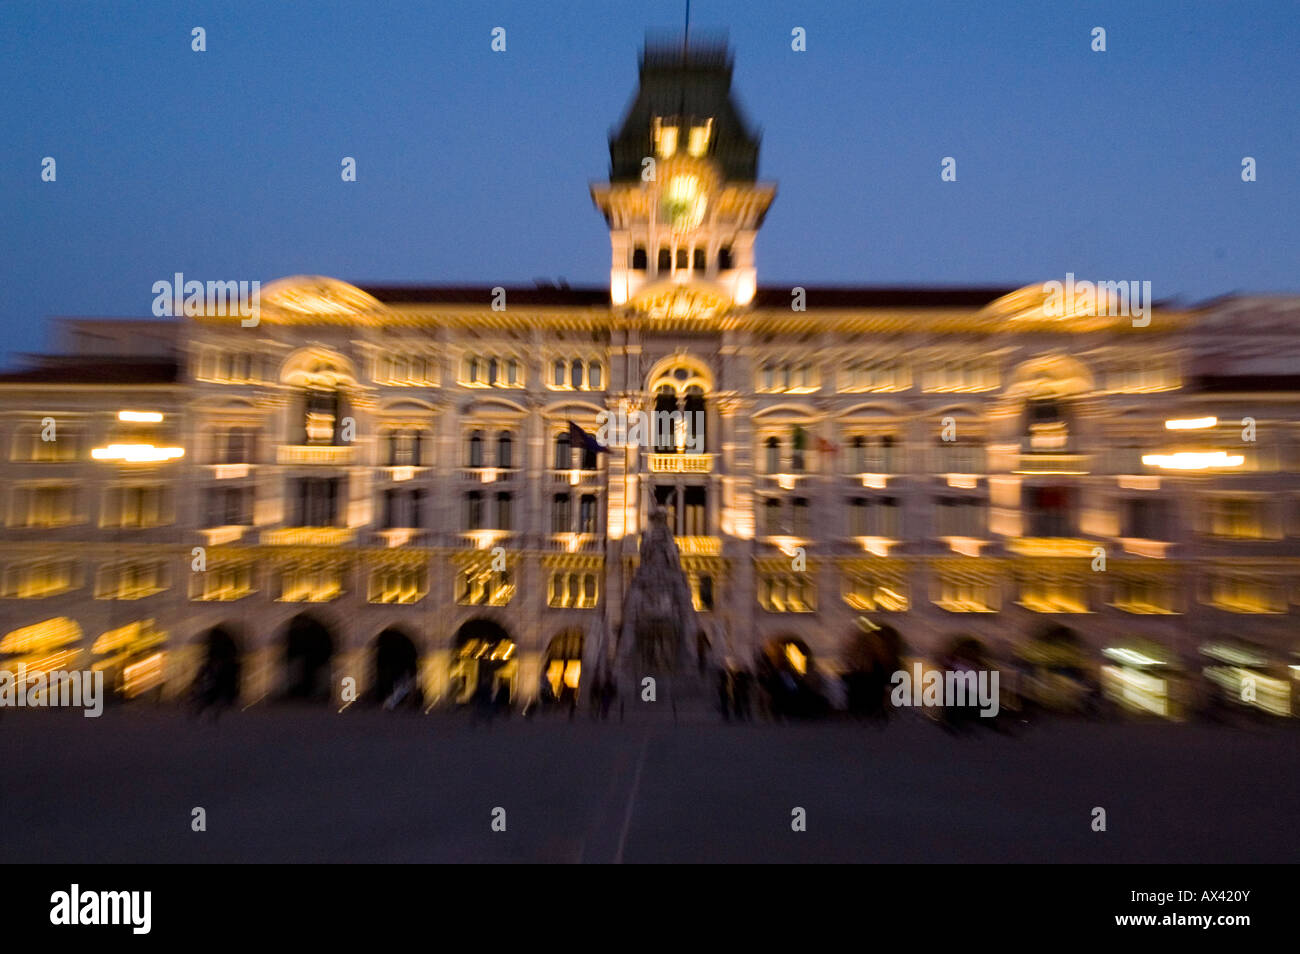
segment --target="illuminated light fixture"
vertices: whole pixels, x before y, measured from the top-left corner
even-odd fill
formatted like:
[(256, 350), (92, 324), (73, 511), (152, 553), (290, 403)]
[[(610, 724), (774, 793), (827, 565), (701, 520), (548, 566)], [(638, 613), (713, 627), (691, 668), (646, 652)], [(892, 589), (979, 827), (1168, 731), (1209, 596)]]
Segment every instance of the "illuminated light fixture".
[(163, 421), (163, 414), (159, 412), (131, 411), (123, 410), (118, 412), (117, 418), (120, 422), (141, 423), (159, 423)]
[(892, 538), (877, 536), (865, 536), (858, 538), (862, 546), (864, 551), (880, 557), (888, 557), (890, 547), (895, 542)]
[(465, 536), (472, 541), (477, 549), (489, 549), (495, 544), (496, 540), (506, 535), (508, 531), (503, 531), (495, 529), (485, 529), (466, 532)]
[(229, 479), (234, 479), (246, 477), (250, 472), (250, 468), (248, 464), (235, 464), (231, 465), (213, 465), (213, 477), (218, 480)]
[(611, 301), (614, 306), (621, 306), (626, 304), (629, 298), (628, 283), (625, 277), (616, 276), (611, 284)]
[(777, 475), (777, 483), (781, 490), (793, 490), (797, 484), (797, 477), (793, 475)]
[(947, 487), (958, 489), (975, 489), (978, 484), (978, 477), (974, 475), (950, 473), (946, 475)]
[(756, 293), (756, 277), (751, 274), (744, 274), (738, 278), (735, 286), (734, 299), (735, 303), (742, 306), (747, 305), (753, 300)]
[(775, 536), (771, 538), (772, 543), (778, 547), (785, 556), (790, 557), (796, 556), (797, 552), (804, 542), (802, 539), (796, 537), (783, 535), (779, 536)]
[(177, 459), (184, 456), (184, 449), (179, 447), (156, 447), (151, 444), (112, 444), (105, 447), (91, 449), (91, 459), (100, 460), (148, 463)]
[[(415, 470), (413, 466), (397, 466), (392, 468), (391, 473), (391, 479), (395, 482), (401, 482), (413, 479)], [(491, 482), (486, 480), (483, 482)]]
[(1143, 465), (1160, 467), (1164, 469), (1191, 470), (1241, 466), (1244, 462), (1244, 455), (1229, 455), (1222, 451), (1213, 452), (1181, 452), (1170, 455), (1154, 454), (1142, 456)]
[(1132, 649), (1111, 647), (1103, 650), (1103, 655), (1123, 664), (1140, 667), (1149, 666), (1164, 665), (1163, 661)]
[(888, 475), (880, 474), (863, 474), (861, 478), (862, 485), (866, 488), (873, 489), (886, 489), (887, 483)]
[(1165, 421), (1165, 428), (1171, 430), (1189, 430), (1209, 428), (1218, 425), (1217, 417), (1211, 416), (1210, 417), (1182, 419), (1171, 419)]
[(1126, 475), (1117, 477), (1118, 486), (1122, 489), (1133, 490), (1159, 490), (1161, 477), (1149, 475)]
[(953, 552), (969, 557), (979, 557), (982, 546), (987, 545), (987, 541), (978, 538), (959, 536), (953, 536), (945, 538)]
[(1261, 668), (1268, 664), (1267, 658), (1262, 655), (1225, 644), (1209, 643), (1200, 648), (1201, 653), (1213, 659), (1235, 666), (1247, 668)]

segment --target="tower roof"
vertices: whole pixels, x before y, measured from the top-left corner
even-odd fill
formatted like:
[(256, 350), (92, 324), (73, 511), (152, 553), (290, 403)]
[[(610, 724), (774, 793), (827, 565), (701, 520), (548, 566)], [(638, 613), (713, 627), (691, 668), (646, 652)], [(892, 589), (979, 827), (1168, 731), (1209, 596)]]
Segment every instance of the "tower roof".
[(639, 180), (644, 157), (653, 155), (652, 126), (654, 117), (675, 118), (683, 125), (710, 120), (714, 121), (708, 156), (717, 163), (727, 181), (755, 181), (757, 174), (759, 135), (747, 121), (731, 93), (732, 59), (724, 41), (703, 41), (687, 44), (664, 42), (648, 42), (640, 57), (639, 88), (616, 133), (610, 138), (611, 182)]

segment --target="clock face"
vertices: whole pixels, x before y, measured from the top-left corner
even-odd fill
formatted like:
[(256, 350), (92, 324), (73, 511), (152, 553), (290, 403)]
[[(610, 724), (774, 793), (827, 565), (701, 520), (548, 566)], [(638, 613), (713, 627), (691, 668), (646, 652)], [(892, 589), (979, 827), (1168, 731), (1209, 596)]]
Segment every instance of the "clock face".
[(670, 179), (661, 199), (663, 216), (673, 228), (680, 230), (693, 229), (701, 223), (707, 206), (707, 196), (700, 187), (699, 178), (693, 175), (677, 175)]

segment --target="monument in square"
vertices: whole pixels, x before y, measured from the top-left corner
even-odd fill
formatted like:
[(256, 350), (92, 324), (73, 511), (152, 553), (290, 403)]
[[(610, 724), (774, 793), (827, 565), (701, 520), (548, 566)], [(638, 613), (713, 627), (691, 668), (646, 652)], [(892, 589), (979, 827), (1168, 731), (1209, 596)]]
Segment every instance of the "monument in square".
[(714, 675), (714, 648), (701, 638), (702, 631), (665, 510), (653, 504), (640, 546), (640, 560), (625, 599), (612, 660), (613, 674), (626, 707), (642, 705), (645, 678), (654, 678), (656, 702), (671, 711), (681, 702), (703, 702), (709, 698), (710, 681)]

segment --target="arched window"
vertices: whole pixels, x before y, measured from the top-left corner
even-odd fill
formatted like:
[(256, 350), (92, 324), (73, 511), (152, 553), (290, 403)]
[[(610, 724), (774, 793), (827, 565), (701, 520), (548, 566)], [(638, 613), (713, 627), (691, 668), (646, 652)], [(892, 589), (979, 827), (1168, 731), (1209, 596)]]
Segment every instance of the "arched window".
[(497, 466), (504, 469), (509, 469), (513, 467), (512, 444), (512, 439), (509, 432), (501, 432), (498, 438), (497, 445)]
[(302, 442), (312, 444), (329, 444), (338, 442), (340, 421), (339, 416), (340, 396), (338, 390), (319, 388), (310, 388), (305, 395)]
[(570, 372), (570, 386), (576, 390), (582, 388), (583, 382), (583, 363), (579, 360), (575, 358), (572, 362)]
[(685, 270), (688, 266), (688, 250), (683, 247), (677, 249), (676, 258), (677, 270)]
[(671, 251), (669, 248), (661, 247), (658, 252), (657, 263), (658, 271), (662, 273), (670, 271), (672, 266)]
[(477, 430), (471, 433), (469, 440), (469, 466), (472, 468), (480, 468), (484, 466), (483, 443), (482, 432)]
[(487, 376), (487, 382), (489, 386), (495, 386), (498, 380), (499, 364), (498, 359), (492, 358), (488, 361)]
[(696, 271), (704, 271), (706, 268), (706, 258), (705, 249), (696, 247), (693, 251), (693, 269)]
[(647, 267), (647, 254), (644, 246), (638, 244), (633, 251), (631, 268), (635, 270), (645, 271)]
[(507, 368), (507, 384), (514, 387), (520, 383), (519, 372), (519, 364), (518, 360), (513, 358), (508, 361)]
[(706, 443), (706, 421), (707, 417), (705, 400), (702, 388), (693, 386), (688, 389), (684, 404), (685, 418), (685, 425), (687, 437), (686, 443), (688, 450), (698, 453), (703, 453), (707, 450)]
[(724, 246), (720, 248), (718, 258), (718, 266), (720, 270), (729, 270), (733, 267), (732, 256), (732, 250), (730, 246)]
[(479, 379), (479, 359), (475, 356), (471, 356), (465, 359), (465, 381), (469, 384), (477, 384)]
[(779, 473), (781, 468), (781, 450), (779, 438), (771, 437), (765, 441), (765, 468), (766, 472), (772, 474)]
[(590, 389), (595, 390), (601, 390), (603, 387), (603, 381), (602, 366), (596, 362), (591, 362), (588, 366), (588, 384)]
[(678, 420), (678, 404), (676, 394), (670, 387), (663, 387), (656, 395), (654, 420), (650, 423), (653, 434), (654, 448), (657, 453), (671, 453), (676, 450), (675, 439), (675, 426)]
[(1029, 451), (1052, 452), (1068, 451), (1070, 444), (1070, 429), (1069, 414), (1063, 401), (1054, 396), (1034, 397), (1026, 403), (1024, 412), (1025, 424), (1023, 438)]
[(566, 470), (572, 468), (572, 459), (570, 438), (568, 432), (561, 432), (556, 436), (554, 444), (554, 468), (558, 470)]
[(564, 359), (556, 359), (553, 366), (553, 386), (559, 388), (565, 387), (566, 365)]

